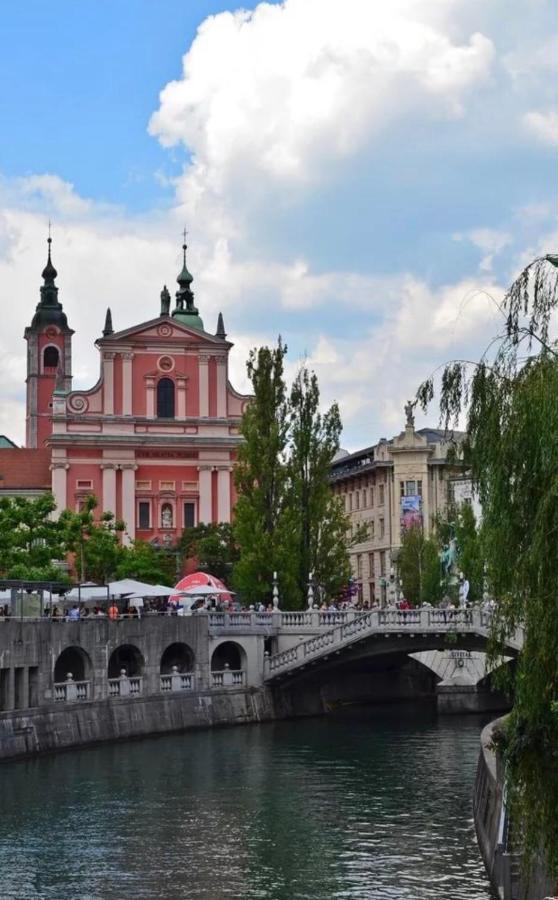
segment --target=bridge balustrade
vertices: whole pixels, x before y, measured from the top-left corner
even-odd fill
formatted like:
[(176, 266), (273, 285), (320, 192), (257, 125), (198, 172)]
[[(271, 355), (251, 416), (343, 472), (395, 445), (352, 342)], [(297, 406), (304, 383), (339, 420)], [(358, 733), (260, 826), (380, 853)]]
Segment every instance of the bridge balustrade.
[(232, 670), (228, 667), (223, 670), (211, 672), (211, 687), (214, 688), (228, 688), (226, 687), (237, 688), (244, 687), (246, 682), (246, 674), (244, 670)]
[(171, 674), (160, 675), (160, 688), (161, 692), (168, 692), (181, 691), (185, 690), (190, 691), (194, 690), (194, 677), (193, 673), (171, 673)]
[(58, 702), (84, 701), (90, 699), (90, 681), (80, 681), (76, 682), (72, 680), (68, 680), (64, 682), (58, 682), (54, 684), (54, 699)]
[(122, 676), (118, 678), (108, 679), (108, 689), (109, 697), (138, 696), (142, 694), (143, 680), (141, 676)]

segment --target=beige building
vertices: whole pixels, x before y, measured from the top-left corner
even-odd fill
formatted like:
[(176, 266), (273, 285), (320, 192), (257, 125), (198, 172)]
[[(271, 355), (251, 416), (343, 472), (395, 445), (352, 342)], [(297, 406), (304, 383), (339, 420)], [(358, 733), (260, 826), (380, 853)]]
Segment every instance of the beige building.
[(420, 522), (428, 536), (436, 516), (446, 510), (453, 480), (461, 471), (448, 461), (448, 451), (462, 435), (448, 436), (443, 430), (424, 428), (415, 430), (411, 404), (406, 406), (406, 425), (404, 431), (390, 440), (383, 438), (375, 445), (354, 453), (339, 456), (332, 465), (331, 480), (333, 493), (342, 498), (353, 526), (353, 534), (359, 525), (367, 525), (367, 540), (351, 548), (351, 564), (362, 601), (371, 603), (375, 600), (383, 604), (396, 598), (398, 585), (397, 560), (402, 528)]

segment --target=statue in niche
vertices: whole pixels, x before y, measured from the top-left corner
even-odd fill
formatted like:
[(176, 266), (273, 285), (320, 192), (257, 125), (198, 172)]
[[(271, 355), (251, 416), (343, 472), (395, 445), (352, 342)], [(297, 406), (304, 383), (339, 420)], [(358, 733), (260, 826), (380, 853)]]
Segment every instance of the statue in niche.
[(161, 303), (161, 309), (160, 316), (168, 316), (170, 313), (170, 303), (171, 301), (170, 294), (165, 284), (163, 288), (160, 295)]
[(161, 514), (161, 522), (163, 528), (169, 528), (169, 529), (173, 527), (172, 516), (172, 511), (171, 506), (167, 504), (163, 506)]

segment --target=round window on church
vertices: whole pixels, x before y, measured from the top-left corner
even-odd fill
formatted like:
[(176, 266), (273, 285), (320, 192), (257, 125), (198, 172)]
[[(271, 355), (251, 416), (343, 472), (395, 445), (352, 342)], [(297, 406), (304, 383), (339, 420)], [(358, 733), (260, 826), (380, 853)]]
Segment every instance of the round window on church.
[(158, 366), (159, 370), (165, 372), (169, 372), (173, 370), (174, 366), (174, 360), (168, 356), (164, 356), (159, 358), (158, 362)]

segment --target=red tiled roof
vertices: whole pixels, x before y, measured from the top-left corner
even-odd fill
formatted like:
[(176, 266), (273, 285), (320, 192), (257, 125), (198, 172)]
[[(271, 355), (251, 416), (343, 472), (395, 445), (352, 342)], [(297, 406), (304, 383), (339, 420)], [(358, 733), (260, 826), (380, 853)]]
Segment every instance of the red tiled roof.
[(50, 450), (46, 448), (33, 449), (29, 448), (0, 449), (0, 491), (16, 489), (40, 489), (51, 490), (51, 474), (50, 470), (51, 454)]

